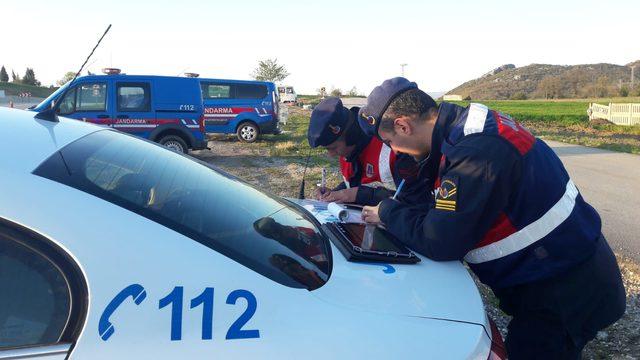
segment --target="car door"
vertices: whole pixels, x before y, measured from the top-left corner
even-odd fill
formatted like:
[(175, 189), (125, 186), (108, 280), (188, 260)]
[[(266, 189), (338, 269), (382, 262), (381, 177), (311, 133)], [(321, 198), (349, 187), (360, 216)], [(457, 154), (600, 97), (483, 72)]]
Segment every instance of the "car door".
[(7, 221), (0, 219), (0, 288), (2, 292), (0, 299), (0, 359), (66, 359), (84, 324), (88, 303), (86, 283), (78, 267), (65, 252), (50, 241)]
[(153, 99), (151, 85), (149, 81), (115, 81), (115, 118), (113, 123), (113, 127), (119, 130), (146, 138), (148, 138), (152, 130), (157, 126), (156, 121), (156, 117), (153, 104)]
[(104, 80), (98, 81), (87, 81), (79, 83), (72, 89), (66, 93), (60, 104), (58, 114), (67, 117), (104, 126), (109, 126), (111, 122), (111, 111), (108, 99), (110, 81)]

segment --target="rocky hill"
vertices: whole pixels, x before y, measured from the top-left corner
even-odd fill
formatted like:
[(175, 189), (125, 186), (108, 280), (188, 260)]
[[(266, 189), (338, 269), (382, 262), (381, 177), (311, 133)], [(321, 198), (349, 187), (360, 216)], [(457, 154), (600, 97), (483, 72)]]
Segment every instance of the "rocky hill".
[(467, 82), (447, 92), (447, 94), (454, 94), (479, 100), (491, 100), (541, 98), (569, 98), (615, 96), (623, 93), (625, 87), (634, 96), (637, 89), (631, 89), (631, 66), (636, 64), (634, 86), (640, 85), (640, 60), (622, 66), (604, 63), (567, 66), (560, 65), (534, 64), (518, 67), (512, 64), (503, 65), (476, 79)]

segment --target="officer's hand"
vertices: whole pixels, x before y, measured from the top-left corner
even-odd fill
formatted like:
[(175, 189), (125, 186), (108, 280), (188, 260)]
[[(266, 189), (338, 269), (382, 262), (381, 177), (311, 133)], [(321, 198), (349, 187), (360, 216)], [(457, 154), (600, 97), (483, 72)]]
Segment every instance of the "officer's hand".
[(371, 206), (364, 206), (362, 212), (362, 220), (369, 224), (380, 224), (381, 222), (379, 215), (379, 203), (378, 205), (373, 207)]
[(323, 194), (322, 189), (323, 188), (318, 187), (315, 191), (314, 196), (315, 200), (323, 200), (324, 195), (325, 196), (328, 196), (332, 191), (326, 187)]
[(350, 188), (336, 191), (332, 191), (328, 193), (325, 192), (324, 196), (320, 199), (323, 201), (330, 202), (347, 203), (351, 203), (355, 202), (356, 198), (357, 191), (358, 187), (353, 187), (355, 188)]

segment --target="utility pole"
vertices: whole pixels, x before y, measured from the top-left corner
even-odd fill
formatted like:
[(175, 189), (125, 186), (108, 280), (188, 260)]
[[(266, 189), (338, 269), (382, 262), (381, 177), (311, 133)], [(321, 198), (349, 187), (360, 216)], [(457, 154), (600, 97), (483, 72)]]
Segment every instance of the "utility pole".
[(405, 63), (401, 64), (400, 63), (401, 69), (401, 73), (403, 78), (405, 75), (405, 70), (404, 72), (405, 66), (409, 65)]
[(632, 65), (631, 68), (631, 90), (635, 89), (634, 88), (634, 70), (636, 65)]

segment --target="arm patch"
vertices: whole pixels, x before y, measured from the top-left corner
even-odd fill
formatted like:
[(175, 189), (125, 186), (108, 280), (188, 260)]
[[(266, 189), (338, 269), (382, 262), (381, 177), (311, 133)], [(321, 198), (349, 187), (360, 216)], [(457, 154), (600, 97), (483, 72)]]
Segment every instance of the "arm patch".
[(457, 203), (457, 195), (458, 177), (447, 177), (445, 176), (442, 180), (439, 188), (435, 189), (435, 208), (440, 210), (451, 211), (456, 211)]

